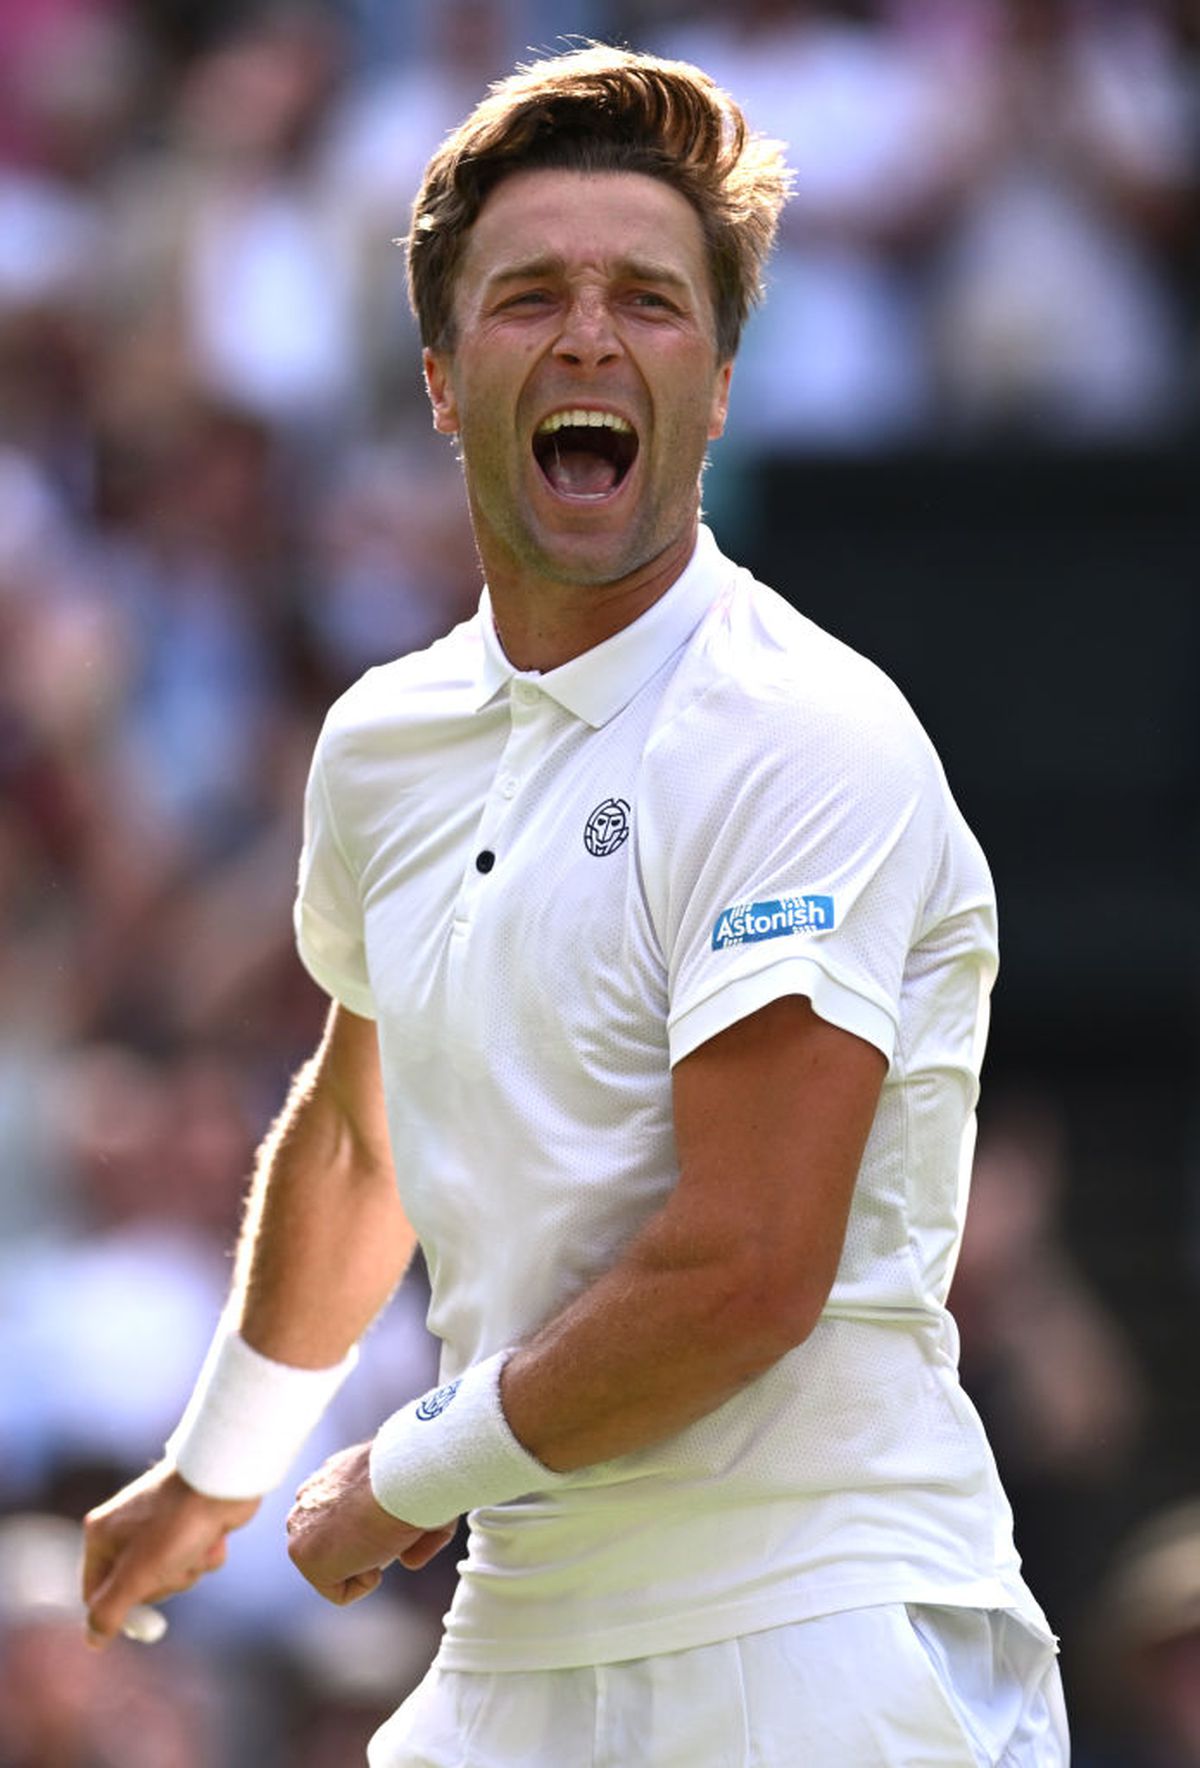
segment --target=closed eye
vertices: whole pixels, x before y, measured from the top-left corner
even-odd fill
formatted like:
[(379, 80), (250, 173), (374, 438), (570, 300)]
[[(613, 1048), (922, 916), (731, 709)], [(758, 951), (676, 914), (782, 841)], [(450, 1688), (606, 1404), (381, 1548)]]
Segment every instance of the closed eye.
[(543, 305), (551, 302), (554, 298), (548, 290), (540, 289), (529, 289), (510, 297), (501, 304), (504, 309), (527, 305)]

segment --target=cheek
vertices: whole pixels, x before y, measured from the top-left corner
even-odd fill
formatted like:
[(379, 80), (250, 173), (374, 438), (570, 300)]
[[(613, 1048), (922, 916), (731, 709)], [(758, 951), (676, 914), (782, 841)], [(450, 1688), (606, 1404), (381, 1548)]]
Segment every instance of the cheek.
[(521, 402), (528, 379), (536, 360), (534, 349), (517, 350), (507, 345), (501, 350), (480, 349), (460, 381), (458, 406), (462, 429), (482, 438), (515, 439), (522, 427)]
[(691, 391), (675, 405), (667, 422), (661, 426), (660, 432), (668, 453), (683, 465), (683, 456), (693, 453), (703, 454), (709, 441), (721, 433), (724, 425), (719, 415), (719, 401), (712, 395), (702, 372), (691, 378)]

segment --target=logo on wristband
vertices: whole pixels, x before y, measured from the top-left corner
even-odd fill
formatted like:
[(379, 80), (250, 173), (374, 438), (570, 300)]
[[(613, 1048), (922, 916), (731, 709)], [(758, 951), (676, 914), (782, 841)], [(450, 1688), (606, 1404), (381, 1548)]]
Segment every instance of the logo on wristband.
[(423, 1421), (431, 1421), (441, 1414), (449, 1405), (461, 1384), (460, 1379), (431, 1391), (420, 1400), (415, 1409), (416, 1419)]

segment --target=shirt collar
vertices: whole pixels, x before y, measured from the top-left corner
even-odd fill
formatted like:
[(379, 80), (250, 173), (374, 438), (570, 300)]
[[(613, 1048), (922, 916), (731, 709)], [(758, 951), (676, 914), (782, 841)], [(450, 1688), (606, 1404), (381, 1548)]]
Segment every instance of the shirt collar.
[(485, 586), (477, 613), (482, 641), (474, 698), (475, 710), (480, 710), (506, 685), (517, 678), (535, 681), (540, 690), (574, 716), (598, 729), (618, 713), (695, 629), (717, 595), (730, 569), (709, 530), (701, 525), (693, 555), (677, 581), (635, 621), (594, 647), (547, 673), (517, 671), (507, 657), (496, 634), (489, 593)]

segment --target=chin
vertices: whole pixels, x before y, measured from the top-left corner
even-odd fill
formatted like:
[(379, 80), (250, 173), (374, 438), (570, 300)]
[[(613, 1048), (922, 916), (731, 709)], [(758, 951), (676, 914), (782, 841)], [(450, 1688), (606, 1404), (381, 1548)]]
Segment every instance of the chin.
[(542, 569), (563, 581), (594, 585), (616, 582), (632, 573), (653, 556), (655, 549), (636, 544), (629, 532), (614, 536), (594, 537), (577, 535), (546, 542), (541, 550)]
[(630, 516), (598, 522), (593, 515), (590, 529), (587, 515), (575, 518), (577, 526), (558, 527), (536, 519), (527, 524), (517, 551), (522, 560), (542, 574), (568, 581), (597, 584), (616, 581), (630, 573), (655, 554), (655, 546), (646, 539), (643, 525)]

